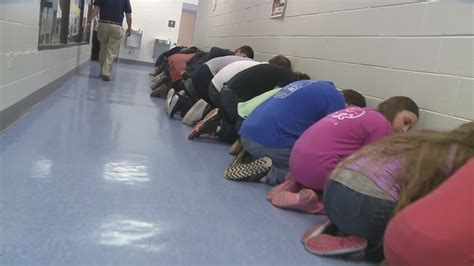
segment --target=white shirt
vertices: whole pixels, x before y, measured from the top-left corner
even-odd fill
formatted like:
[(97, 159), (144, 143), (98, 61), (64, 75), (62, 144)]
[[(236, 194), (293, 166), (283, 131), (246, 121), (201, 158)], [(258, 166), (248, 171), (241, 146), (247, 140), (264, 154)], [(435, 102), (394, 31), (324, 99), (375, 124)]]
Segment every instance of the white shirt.
[(242, 57), (241, 56), (229, 55), (230, 56), (226, 56), (214, 58), (210, 60), (205, 63), (209, 68), (213, 76), (214, 76), (222, 69), (229, 64), (238, 61), (247, 60), (251, 60), (250, 58)]
[(251, 60), (240, 60), (242, 61), (237, 61), (229, 64), (223, 68), (216, 74), (212, 80), (212, 82), (216, 89), (220, 92), (225, 82), (227, 82), (238, 73), (246, 69), (259, 64), (263, 64), (263, 62), (259, 62)]

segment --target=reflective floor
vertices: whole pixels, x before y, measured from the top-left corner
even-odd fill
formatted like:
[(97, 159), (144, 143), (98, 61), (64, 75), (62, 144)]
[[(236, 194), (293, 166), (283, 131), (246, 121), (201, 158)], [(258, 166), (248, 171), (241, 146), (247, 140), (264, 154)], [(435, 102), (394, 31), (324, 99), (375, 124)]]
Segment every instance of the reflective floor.
[(176, 120), (170, 120), (163, 111), (163, 100), (149, 98), (150, 67), (123, 64), (114, 66), (113, 81), (105, 82), (97, 78), (98, 66), (92, 63), (66, 83), (53, 95), (36, 107), (0, 137), (0, 265), (271, 265), (334, 265), (349, 264), (342, 260), (316, 257), (306, 252), (298, 240), (304, 231), (324, 217), (275, 209), (264, 199), (270, 187), (260, 184), (230, 182), (223, 178), (224, 168), (231, 159), (227, 152), (228, 146), (208, 141), (188, 141), (186, 137), (190, 128)]

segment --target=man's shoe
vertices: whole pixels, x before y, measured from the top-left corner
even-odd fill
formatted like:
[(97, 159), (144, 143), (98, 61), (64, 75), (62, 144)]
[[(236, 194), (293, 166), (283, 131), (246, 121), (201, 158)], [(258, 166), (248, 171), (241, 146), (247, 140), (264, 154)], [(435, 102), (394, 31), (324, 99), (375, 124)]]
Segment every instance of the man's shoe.
[(164, 98), (167, 94), (170, 88), (169, 87), (167, 84), (164, 84), (159, 87), (153, 90), (150, 96), (155, 97), (157, 97)]
[(105, 81), (110, 81), (111, 80), (110, 76), (102, 76), (102, 79)]
[(195, 138), (200, 136), (202, 134), (211, 134), (215, 133), (220, 122), (219, 109), (215, 108), (208, 113), (205, 118), (198, 122), (196, 125), (188, 135), (188, 139), (191, 140)]
[(198, 121), (201, 120), (204, 115), (205, 110), (209, 107), (208, 103), (202, 99), (201, 99), (196, 102), (186, 114), (183, 119), (182, 122), (187, 125), (192, 126)]
[(175, 94), (175, 91), (172, 87), (168, 92), (166, 97), (165, 106), (164, 108), (166, 113), (169, 115), (170, 113), (170, 106), (172, 99)]
[(172, 118), (176, 113), (180, 113), (181, 119), (187, 113), (192, 106), (194, 102), (190, 99), (186, 97), (179, 94), (175, 94), (172, 98), (170, 102), (169, 109), (169, 117)]

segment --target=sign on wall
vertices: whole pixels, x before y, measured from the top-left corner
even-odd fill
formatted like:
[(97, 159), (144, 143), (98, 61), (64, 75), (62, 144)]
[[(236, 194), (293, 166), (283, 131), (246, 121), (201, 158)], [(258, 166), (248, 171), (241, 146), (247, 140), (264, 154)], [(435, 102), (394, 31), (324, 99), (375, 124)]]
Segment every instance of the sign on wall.
[(271, 17), (272, 18), (282, 17), (283, 16), (286, 5), (286, 0), (273, 0), (272, 10)]

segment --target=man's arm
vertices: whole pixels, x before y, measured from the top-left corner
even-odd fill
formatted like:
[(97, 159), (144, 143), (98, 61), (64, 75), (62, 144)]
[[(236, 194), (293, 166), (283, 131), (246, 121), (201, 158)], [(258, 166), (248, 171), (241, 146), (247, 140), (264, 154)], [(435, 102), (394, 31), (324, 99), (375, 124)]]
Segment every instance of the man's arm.
[(90, 16), (88, 17), (87, 22), (86, 28), (85, 30), (86, 32), (90, 32), (91, 24), (92, 19), (96, 17), (99, 13), (100, 11), (100, 7), (96, 5), (94, 5), (94, 7), (92, 11)]
[(125, 13), (128, 27), (126, 32), (126, 36), (129, 37), (131, 33), (132, 17), (131, 13)]

